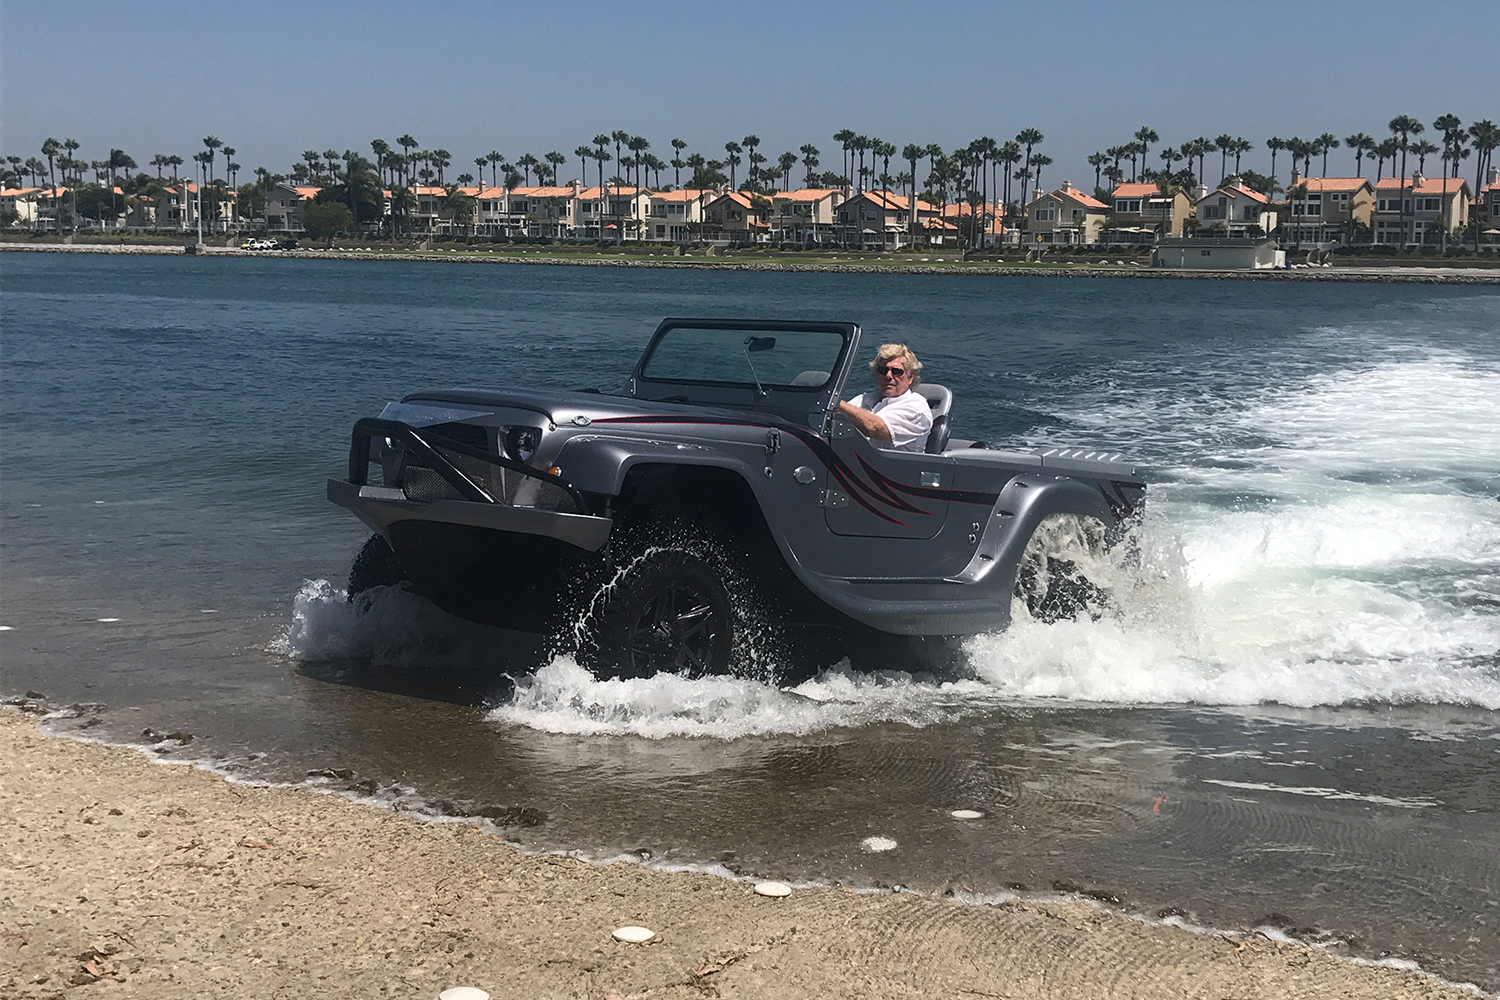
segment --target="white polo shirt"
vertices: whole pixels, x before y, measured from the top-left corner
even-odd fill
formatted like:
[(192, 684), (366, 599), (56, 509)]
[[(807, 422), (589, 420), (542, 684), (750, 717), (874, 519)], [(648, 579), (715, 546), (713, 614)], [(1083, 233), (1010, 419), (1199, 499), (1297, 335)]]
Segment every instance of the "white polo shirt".
[(866, 392), (850, 401), (853, 405), (879, 415), (889, 428), (891, 435), (891, 444), (871, 440), (878, 447), (923, 453), (933, 423), (929, 404), (925, 398), (912, 390), (897, 396), (880, 399), (875, 392)]

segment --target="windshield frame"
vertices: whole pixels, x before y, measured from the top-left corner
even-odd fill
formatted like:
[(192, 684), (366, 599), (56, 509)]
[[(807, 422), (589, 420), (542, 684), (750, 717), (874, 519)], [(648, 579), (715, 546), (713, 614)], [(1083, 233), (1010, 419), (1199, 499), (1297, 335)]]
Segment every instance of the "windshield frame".
[(736, 381), (650, 377), (645, 374), (645, 369), (663, 338), (674, 330), (687, 329), (716, 330), (741, 330), (749, 334), (788, 332), (830, 333), (842, 337), (839, 352), (831, 362), (828, 380), (817, 386), (769, 385), (761, 395), (774, 391), (777, 395), (785, 393), (815, 395), (841, 388), (847, 360), (858, 343), (858, 326), (852, 323), (808, 321), (674, 318), (664, 319), (658, 326), (636, 364), (631, 376), (630, 394), (638, 396), (640, 387), (697, 386), (726, 389), (747, 389), (756, 392), (756, 381), (751, 378)]

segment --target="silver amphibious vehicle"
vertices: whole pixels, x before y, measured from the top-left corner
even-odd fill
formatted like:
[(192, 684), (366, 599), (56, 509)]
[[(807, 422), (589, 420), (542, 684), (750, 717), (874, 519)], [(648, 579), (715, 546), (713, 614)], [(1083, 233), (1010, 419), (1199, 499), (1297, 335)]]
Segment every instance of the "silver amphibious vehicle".
[(749, 671), (789, 655), (776, 644), (892, 647), (896, 637), (956, 636), (1003, 629), (1010, 621), (1013, 594), (1040, 617), (1071, 615), (1095, 592), (1086, 580), (1023, 566), (1030, 539), (1044, 521), (1062, 515), (1103, 545), (1115, 540), (1144, 497), (1145, 484), (1120, 456), (1072, 450), (1004, 451), (950, 438), (952, 393), (941, 385), (918, 384), (935, 418), (924, 453), (877, 450), (836, 411), (860, 349), (860, 328), (852, 323), (667, 318), (658, 326), (623, 388), (615, 392), (511, 389), (423, 391), (354, 426), (347, 479), (329, 480), (327, 498), (351, 511), (375, 532), (353, 564), (350, 599), (377, 586), (406, 585), (454, 614), (485, 623), (546, 634), (598, 673), (637, 676), (664, 669), (690, 672)]

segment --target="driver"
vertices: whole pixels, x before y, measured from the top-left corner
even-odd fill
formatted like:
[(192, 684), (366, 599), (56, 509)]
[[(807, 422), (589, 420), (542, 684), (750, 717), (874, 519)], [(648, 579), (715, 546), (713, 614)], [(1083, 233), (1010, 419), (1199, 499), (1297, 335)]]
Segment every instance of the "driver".
[(928, 401), (912, 389), (920, 380), (921, 363), (905, 344), (883, 344), (870, 365), (876, 388), (849, 401), (840, 401), (838, 409), (875, 447), (884, 449), (923, 452), (932, 426), (932, 419)]

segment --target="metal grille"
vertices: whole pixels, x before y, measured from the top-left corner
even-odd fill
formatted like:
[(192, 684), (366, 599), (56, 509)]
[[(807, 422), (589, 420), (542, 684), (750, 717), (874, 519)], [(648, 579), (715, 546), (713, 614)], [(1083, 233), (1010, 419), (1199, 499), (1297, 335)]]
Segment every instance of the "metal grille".
[(418, 501), (427, 502), (444, 499), (463, 499), (462, 495), (438, 473), (430, 469), (409, 464), (404, 468), (403, 483), (404, 491), (409, 499)]

